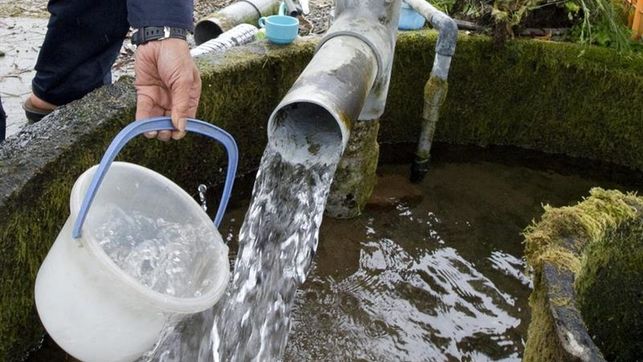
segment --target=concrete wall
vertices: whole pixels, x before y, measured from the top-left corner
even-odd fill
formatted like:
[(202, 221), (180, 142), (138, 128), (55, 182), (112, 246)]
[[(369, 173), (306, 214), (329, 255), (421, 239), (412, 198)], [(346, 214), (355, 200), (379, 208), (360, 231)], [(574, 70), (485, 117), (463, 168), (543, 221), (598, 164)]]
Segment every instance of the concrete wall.
[[(639, 171), (643, 169), (643, 56), (618, 54), (606, 49), (580, 47), (575, 45), (530, 41), (510, 42), (505, 49), (495, 51), (488, 37), (461, 35), (450, 75), (449, 93), (436, 136), (440, 142), (486, 145), (511, 145), (611, 162)], [(135, 101), (131, 79), (97, 90), (83, 99), (62, 108), (41, 122), (27, 127), (20, 134), (7, 140), (0, 150), (0, 334), (0, 360), (20, 359), (30, 347), (37, 344), (43, 331), (33, 306), (33, 284), (39, 265), (68, 215), (69, 191), (78, 175), (97, 162), (114, 135), (133, 118)], [(237, 139), (241, 155), (240, 175), (256, 169), (266, 141), (267, 117), (313, 55), (316, 39), (307, 39), (286, 48), (261, 43), (198, 60), (203, 79), (203, 93), (198, 117), (223, 127)], [(433, 61), (436, 34), (432, 32), (413, 32), (399, 37), (387, 112), (382, 118), (380, 137), (381, 142), (414, 142), (418, 136), (422, 109), (422, 91)], [(223, 178), (220, 168), (225, 167), (222, 149), (197, 136), (189, 136), (183, 141), (166, 144), (141, 138), (125, 148), (121, 158), (159, 171), (193, 194), (199, 183), (218, 184)]]

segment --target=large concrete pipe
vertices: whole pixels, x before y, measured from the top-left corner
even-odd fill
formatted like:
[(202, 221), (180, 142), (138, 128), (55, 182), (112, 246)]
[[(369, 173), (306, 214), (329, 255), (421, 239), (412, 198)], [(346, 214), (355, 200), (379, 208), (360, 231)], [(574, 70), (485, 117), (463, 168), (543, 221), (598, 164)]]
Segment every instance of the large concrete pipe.
[(338, 0), (337, 5), (337, 18), (321, 42), (313, 59), (305, 69), (270, 117), (268, 129), (269, 143), (279, 151), (284, 158), (299, 163), (310, 161), (322, 162), (343, 151), (347, 144), (352, 122), (358, 119), (377, 119), (383, 112), (387, 95), (398, 24), (400, 0)]

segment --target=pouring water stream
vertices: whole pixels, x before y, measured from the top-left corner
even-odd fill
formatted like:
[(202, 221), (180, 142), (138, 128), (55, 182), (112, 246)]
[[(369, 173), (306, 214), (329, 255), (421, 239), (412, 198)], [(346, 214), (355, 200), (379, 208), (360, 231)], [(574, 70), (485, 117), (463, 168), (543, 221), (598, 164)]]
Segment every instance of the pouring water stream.
[(231, 284), (226, 294), (213, 309), (191, 317), (175, 327), (168, 329), (155, 349), (146, 355), (144, 359), (166, 361), (220, 361), (281, 360), (286, 345), (290, 323), (290, 313), (296, 290), (305, 280), (317, 247), (319, 228), (333, 176), (340, 157), (340, 149), (324, 161), (305, 163), (295, 163), (284, 160), (279, 152), (269, 146), (264, 153), (254, 187), (252, 200), (239, 236), (239, 248)]

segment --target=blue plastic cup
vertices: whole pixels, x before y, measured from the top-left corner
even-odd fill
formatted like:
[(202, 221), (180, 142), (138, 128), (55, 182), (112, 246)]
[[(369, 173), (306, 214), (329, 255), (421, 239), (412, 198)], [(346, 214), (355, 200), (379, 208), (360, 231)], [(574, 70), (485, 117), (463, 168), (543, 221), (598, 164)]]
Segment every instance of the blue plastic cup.
[(292, 43), (297, 38), (299, 27), (299, 19), (290, 16), (280, 15), (273, 15), (266, 17), (261, 17), (258, 22), (260, 27), (266, 29), (266, 37), (273, 43), (283, 45)]
[(421, 14), (416, 11), (409, 5), (403, 2), (401, 6), (399, 22), (398, 29), (403, 30), (416, 30), (420, 29), (424, 26), (425, 22), (425, 18)]

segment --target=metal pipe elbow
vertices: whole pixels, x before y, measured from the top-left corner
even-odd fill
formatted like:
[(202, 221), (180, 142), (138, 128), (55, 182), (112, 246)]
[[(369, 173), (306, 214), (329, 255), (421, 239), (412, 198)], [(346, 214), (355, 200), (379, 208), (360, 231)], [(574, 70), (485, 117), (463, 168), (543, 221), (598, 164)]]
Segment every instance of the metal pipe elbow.
[(445, 56), (452, 57), (455, 53), (458, 31), (458, 26), (454, 19), (443, 13), (438, 11), (433, 17), (431, 22), (439, 32), (439, 36), (436, 45), (436, 53)]

